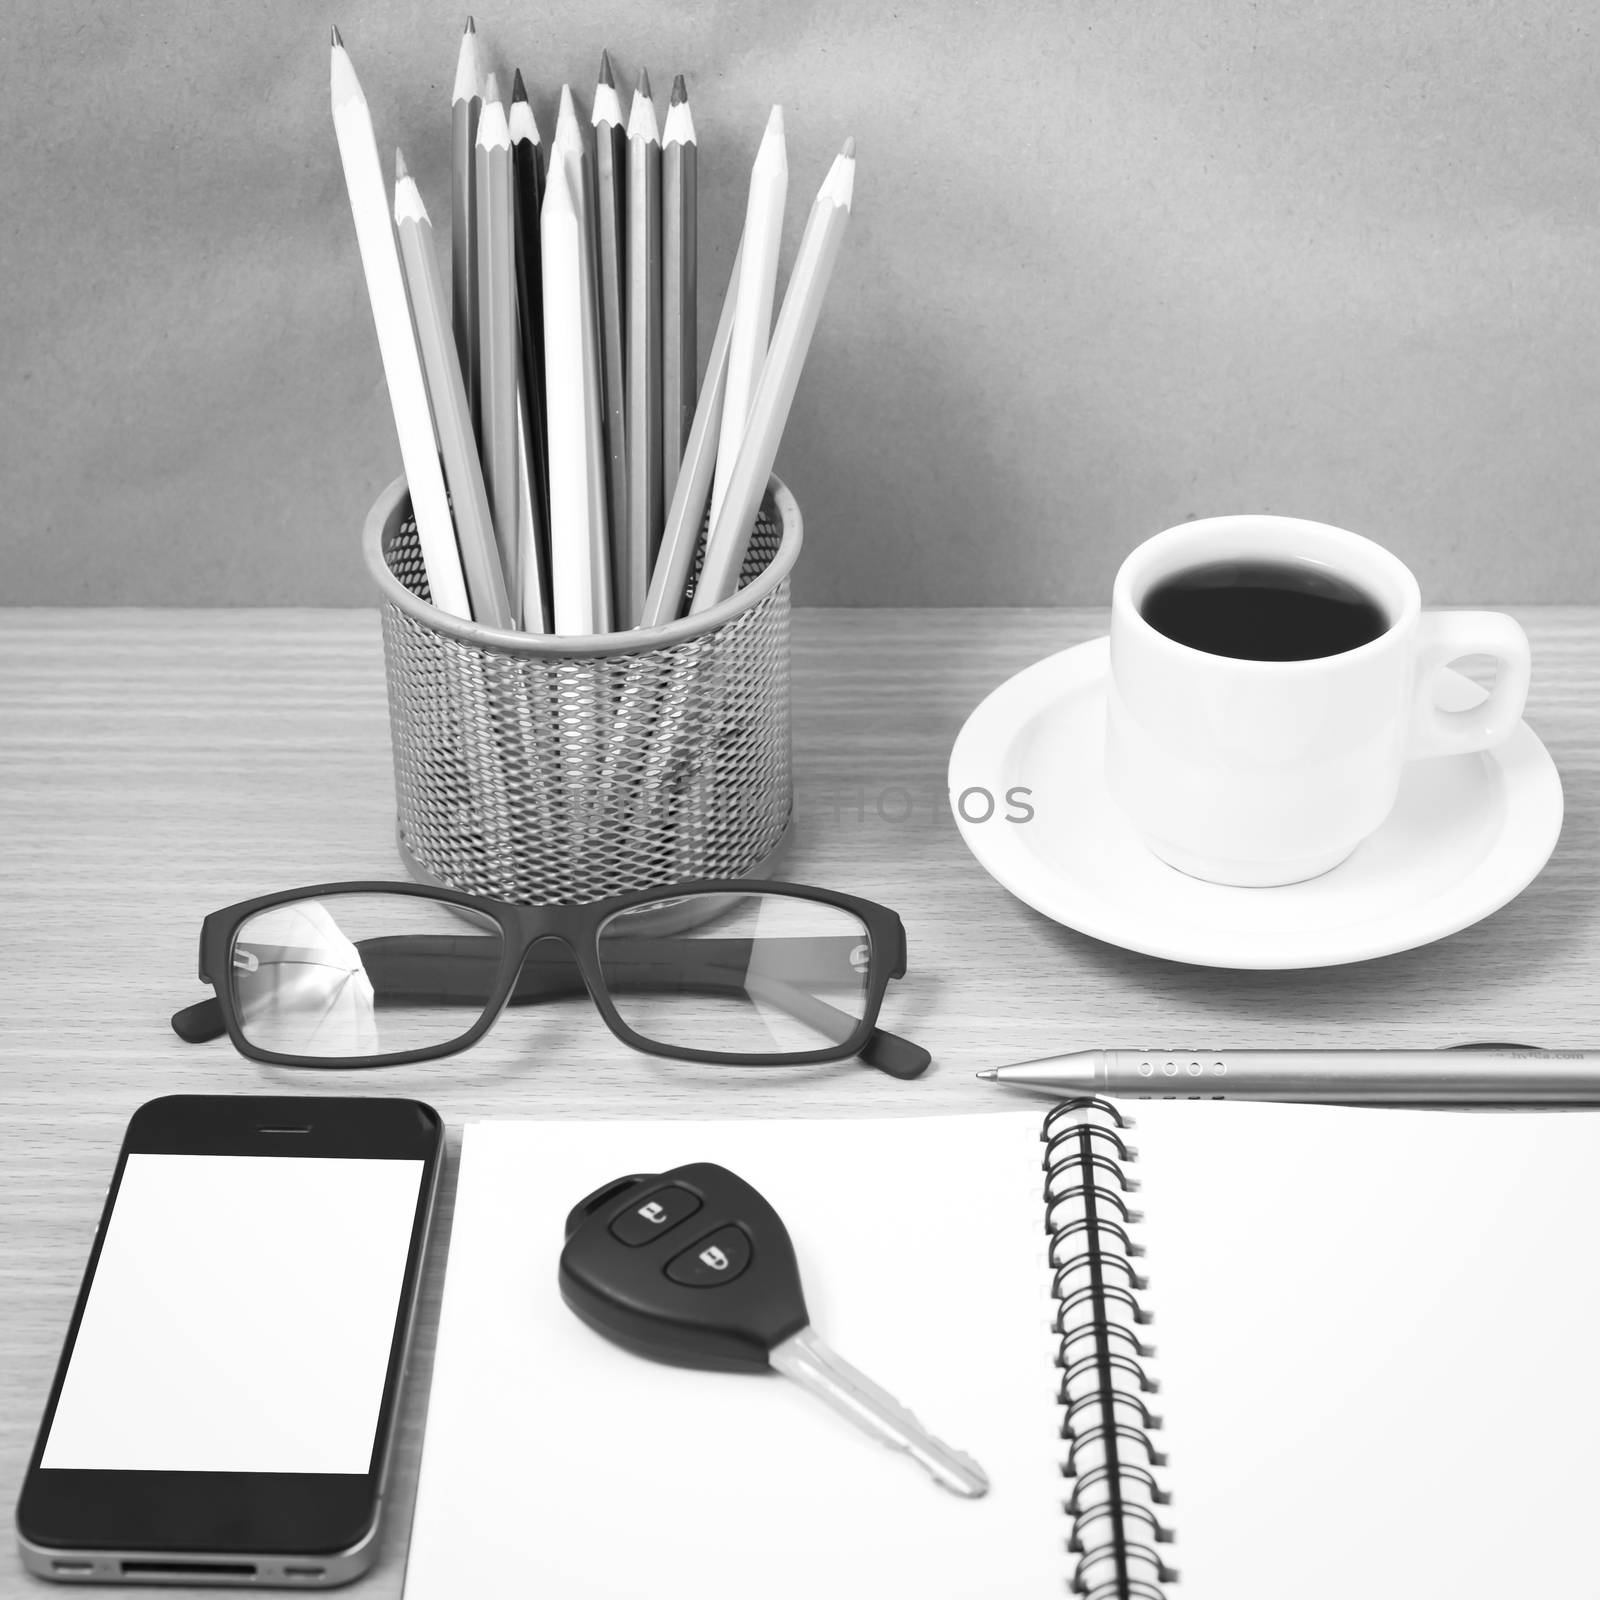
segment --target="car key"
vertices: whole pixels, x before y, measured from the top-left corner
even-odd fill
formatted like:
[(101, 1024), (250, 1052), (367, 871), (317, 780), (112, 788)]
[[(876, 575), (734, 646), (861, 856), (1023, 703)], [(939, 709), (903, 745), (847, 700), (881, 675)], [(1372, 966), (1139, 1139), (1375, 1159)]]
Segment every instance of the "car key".
[(911, 1412), (826, 1346), (810, 1326), (793, 1245), (777, 1212), (752, 1186), (722, 1166), (696, 1162), (654, 1175), (636, 1174), (614, 1180), (581, 1201), (568, 1216), (559, 1270), (560, 1291), (569, 1308), (591, 1327), (637, 1355), (681, 1366), (733, 1371), (776, 1370), (797, 1381), (879, 1441), (909, 1454), (943, 1486), (966, 1497), (983, 1496), (990, 1485), (978, 1463), (932, 1436)]

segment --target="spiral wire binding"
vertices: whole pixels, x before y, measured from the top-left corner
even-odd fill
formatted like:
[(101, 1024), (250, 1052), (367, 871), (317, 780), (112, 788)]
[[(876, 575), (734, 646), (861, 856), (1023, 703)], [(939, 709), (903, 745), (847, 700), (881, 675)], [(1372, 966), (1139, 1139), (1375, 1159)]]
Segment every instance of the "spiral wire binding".
[(1127, 1199), (1138, 1185), (1127, 1173), (1135, 1153), (1123, 1135), (1128, 1124), (1114, 1104), (1095, 1098), (1078, 1098), (1054, 1107), (1043, 1125), (1046, 1217), (1061, 1378), (1058, 1397), (1065, 1410), (1062, 1433), (1070, 1445), (1063, 1473), (1074, 1482), (1065, 1508), (1074, 1523), (1067, 1550), (1077, 1557), (1070, 1590), (1088, 1600), (1165, 1600), (1178, 1574), (1164, 1562), (1158, 1548), (1173, 1539), (1161, 1509), (1169, 1503), (1155, 1473), (1167, 1463), (1154, 1440), (1161, 1423), (1146, 1401), (1157, 1389), (1145, 1366), (1154, 1352), (1139, 1332), (1151, 1319), (1140, 1298), (1148, 1284), (1134, 1264), (1141, 1251), (1131, 1231), (1140, 1218)]

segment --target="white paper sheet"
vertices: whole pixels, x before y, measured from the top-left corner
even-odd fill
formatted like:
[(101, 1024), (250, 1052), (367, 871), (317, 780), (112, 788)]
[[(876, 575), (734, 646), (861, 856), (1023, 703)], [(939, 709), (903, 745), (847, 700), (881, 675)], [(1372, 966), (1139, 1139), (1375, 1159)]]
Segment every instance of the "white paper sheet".
[(1600, 1221), (1600, 1122), (1591, 1113), (1461, 1113), (1232, 1104), (1130, 1104), (1142, 1211), (1158, 1392), (1151, 1405), (1164, 1417), (1178, 1600), (1408, 1600), (1600, 1595), (1600, 1467), (1592, 1443), (1600, 1417), (1600, 1270), (1593, 1240)]
[[(991, 1116), (844, 1122), (492, 1123), (467, 1126), (407, 1578), (406, 1599), (616, 1600), (620, 1597), (799, 1600), (825, 1595), (917, 1595), (925, 1600), (1061, 1595), (1068, 1567), (1041, 1192), (1040, 1116), (1032, 1110)], [(938, 1435), (979, 1459), (994, 1483), (985, 1500), (962, 1501), (780, 1376), (696, 1372), (654, 1364), (615, 1348), (577, 1320), (558, 1297), (557, 1266), (567, 1210), (608, 1179), (697, 1160), (718, 1161), (756, 1184), (786, 1220), (798, 1253), (814, 1327), (843, 1355), (912, 1408)]]

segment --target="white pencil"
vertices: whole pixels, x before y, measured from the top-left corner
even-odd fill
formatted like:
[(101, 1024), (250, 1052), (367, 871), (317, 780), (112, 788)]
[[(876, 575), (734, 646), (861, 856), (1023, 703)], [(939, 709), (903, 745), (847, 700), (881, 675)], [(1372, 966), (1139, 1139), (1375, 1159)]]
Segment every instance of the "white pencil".
[(474, 184), (477, 227), (479, 422), (483, 467), (507, 589), (515, 613), (520, 601), (521, 544), (518, 532), (519, 463), (517, 405), (520, 354), (517, 324), (512, 158), (507, 120), (494, 75), (489, 75), (478, 126)]
[(788, 177), (782, 107), (774, 105), (752, 169), (742, 241), (742, 259), (711, 505), (711, 524), (715, 528), (742, 441), (753, 397), (765, 358), (771, 324)]
[(855, 167), (853, 138), (833, 163), (809, 215), (752, 405), (744, 437), (720, 514), (714, 518), (691, 613), (703, 611), (735, 593), (746, 552), (850, 214)]
[(386, 189), (366, 100), (337, 29), (333, 28), (330, 71), (332, 113), (376, 329), (432, 603), (443, 611), (465, 619), (471, 616), (410, 310), (402, 277)]
[(541, 221), (542, 281), (545, 335), (546, 409), (550, 461), (551, 547), (551, 590), (553, 629), (558, 634), (586, 634), (596, 631), (590, 561), (592, 540), (584, 364), (583, 298), (585, 261), (581, 238), (582, 218), (573, 195), (570, 168), (566, 160), (553, 159), (548, 167)]
[(626, 349), (627, 292), (626, 287), (626, 189), (628, 156), (622, 108), (608, 51), (603, 51), (591, 112), (594, 146), (593, 181), (593, 226), (602, 410), (607, 469), (608, 517), (613, 556), (613, 577), (620, 571), (619, 560), (625, 549), (628, 482), (627, 429), (628, 383)]
[(394, 217), (413, 318), (422, 354), (427, 388), (455, 516), (457, 538), (474, 620), (491, 626), (509, 629), (513, 624), (456, 344), (435, 258), (431, 221), (415, 181), (407, 172), (402, 155), (397, 149), (395, 161)]
[(661, 145), (647, 73), (641, 72), (632, 104), (628, 128), (626, 275), (627, 448), (628, 466), (626, 521), (614, 546), (615, 625), (619, 628), (636, 627), (642, 614), (663, 518), (661, 343)]
[(663, 496), (671, 503), (695, 414), (698, 378), (697, 302), (697, 137), (683, 76), (676, 76), (662, 132), (662, 330)]
[(602, 413), (603, 391), (595, 288), (596, 278), (591, 207), (589, 202), (584, 139), (569, 86), (563, 85), (557, 122), (552, 142), (552, 171), (558, 157), (566, 170), (573, 207), (579, 221), (579, 244), (582, 260), (579, 324), (582, 340), (584, 395), (583, 459), (587, 467), (589, 502), (590, 597), (587, 610), (591, 625), (582, 629), (563, 629), (558, 622), (556, 632), (605, 632), (611, 629), (611, 587), (609, 541), (610, 517), (621, 513), (609, 505), (606, 456)]
[(716, 444), (723, 412), (728, 356), (742, 253), (742, 244), (733, 264), (696, 409), (661, 540), (640, 625), (651, 628), (677, 619), (683, 609), (687, 578), (702, 528), (715, 460)]

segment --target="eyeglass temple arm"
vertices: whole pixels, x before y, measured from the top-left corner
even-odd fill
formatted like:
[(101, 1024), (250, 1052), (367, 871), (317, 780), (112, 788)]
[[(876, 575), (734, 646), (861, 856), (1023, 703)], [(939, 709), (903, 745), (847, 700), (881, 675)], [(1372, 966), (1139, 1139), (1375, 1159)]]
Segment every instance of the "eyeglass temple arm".
[[(858, 1025), (855, 1019), (805, 990), (783, 980), (748, 974), (735, 986), (776, 1004), (798, 1020), (809, 1024), (826, 1036), (847, 1035)], [(900, 1080), (920, 1076), (931, 1062), (931, 1054), (913, 1042), (875, 1027), (857, 1053), (869, 1065)]]
[[(837, 1038), (855, 1031), (856, 1019), (789, 980), (747, 972), (753, 941), (746, 939), (628, 940), (625, 958), (614, 951), (606, 956), (607, 974), (623, 987), (660, 985), (720, 994), (756, 992), (797, 1018)], [(498, 955), (485, 952), (481, 936), (398, 935), (359, 941), (356, 945), (378, 997), (400, 995), (416, 1001), (462, 1001), (482, 1005), (499, 965)], [(585, 992), (581, 973), (564, 947), (539, 945), (524, 963), (509, 1003), (516, 1005)], [(783, 939), (785, 959), (804, 977), (820, 981), (839, 974), (839, 955), (844, 953), (853, 978), (858, 939), (821, 936)], [(869, 1065), (901, 1080), (919, 1076), (932, 1061), (926, 1049), (885, 1030), (875, 1028), (857, 1054)], [(171, 1027), (185, 1042), (200, 1043), (219, 1037), (226, 1031), (219, 1000), (214, 996), (173, 1014)]]
[(219, 1001), (214, 995), (175, 1012), (169, 1020), (174, 1032), (187, 1043), (203, 1043), (223, 1036), (226, 1030)]

